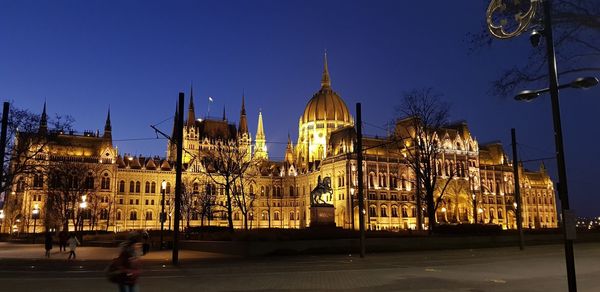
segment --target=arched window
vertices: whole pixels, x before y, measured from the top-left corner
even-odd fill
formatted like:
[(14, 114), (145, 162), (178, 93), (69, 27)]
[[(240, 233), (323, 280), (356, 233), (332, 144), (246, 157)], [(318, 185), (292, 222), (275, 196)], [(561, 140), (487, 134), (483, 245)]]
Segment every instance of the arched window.
[(102, 178), (101, 181), (101, 188), (102, 190), (106, 190), (110, 189), (110, 178), (108, 173), (104, 173)]
[(129, 193), (134, 193), (135, 191), (135, 183), (134, 181), (130, 181), (129, 188)]
[(128, 219), (133, 220), (137, 220), (137, 212), (134, 210), (130, 212), (130, 218)]
[(24, 190), (24, 185), (25, 187), (24, 180), (22, 177), (18, 179), (17, 182), (16, 188), (16, 192), (23, 192)]
[(387, 217), (387, 207), (386, 205), (382, 205), (380, 208), (381, 217)]
[(375, 178), (375, 174), (373, 173), (369, 173), (369, 182), (368, 180), (369, 186), (367, 187), (372, 188), (373, 188), (375, 184), (374, 185)]
[(267, 211), (263, 211), (261, 214), (261, 220), (268, 220), (269, 218), (268, 213)]
[(401, 180), (401, 189), (405, 190), (406, 188), (406, 179), (404, 175), (402, 175)]
[(100, 212), (100, 219), (103, 220), (107, 220), (108, 218), (108, 210), (106, 209), (102, 209)]
[(194, 183), (193, 186), (193, 193), (196, 194), (199, 192), (199, 185), (198, 183)]
[(250, 194), (254, 194), (254, 186), (252, 185), (250, 185), (249, 190)]
[(240, 220), (240, 216), (239, 212), (235, 212), (234, 215), (233, 219), (237, 221), (238, 220)]
[(152, 181), (154, 182), (151, 182), (151, 193), (156, 193), (156, 182)]
[(94, 189), (94, 178), (90, 172), (85, 179), (85, 188), (89, 190)]
[(289, 187), (289, 192), (290, 196), (294, 196), (294, 187), (292, 186)]
[(295, 220), (294, 217), (295, 219), (294, 214), (295, 214), (292, 210), (289, 215), (289, 220), (291, 221)]
[(502, 209), (498, 209), (498, 219), (503, 219), (503, 211)]
[(44, 182), (43, 173), (40, 171), (39, 171), (35, 173), (33, 179), (33, 187), (36, 188), (42, 188), (43, 186), (43, 180)]
[(376, 207), (374, 206), (370, 206), (369, 209), (369, 217), (377, 217)]
[(398, 217), (398, 207), (394, 205), (393, 204), (391, 211), (392, 209), (392, 212), (391, 216), (394, 217)]
[(146, 210), (146, 215), (145, 219), (148, 220), (152, 220), (152, 215), (153, 215), (152, 211), (148, 210), (147, 212)]
[(274, 220), (278, 221), (279, 219), (280, 221), (280, 213), (276, 211), (275, 213), (274, 211)]
[(135, 186), (135, 191), (136, 193), (140, 193), (141, 185), (142, 184), (138, 181), (136, 181)]
[(146, 181), (145, 184), (145, 193), (150, 193), (150, 182)]
[(408, 208), (405, 206), (403, 206), (402, 209), (402, 217), (408, 217)]
[(166, 184), (166, 188), (165, 190), (166, 194), (170, 194), (171, 192), (171, 186), (170, 182), (167, 182)]
[(125, 183), (122, 179), (119, 183), (119, 191), (120, 193), (124, 193), (125, 191)]

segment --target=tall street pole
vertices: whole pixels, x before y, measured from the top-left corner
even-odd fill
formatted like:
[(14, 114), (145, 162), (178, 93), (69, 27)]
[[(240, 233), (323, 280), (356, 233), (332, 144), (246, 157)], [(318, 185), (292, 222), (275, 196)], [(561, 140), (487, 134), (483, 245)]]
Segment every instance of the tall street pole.
[(161, 205), (160, 222), (161, 226), (160, 239), (160, 249), (162, 250), (164, 247), (164, 224), (166, 220), (166, 215), (164, 210), (165, 206), (165, 197), (166, 187), (166, 183), (163, 179), (163, 181), (161, 184), (161, 198), (162, 196)]
[(357, 120), (356, 124), (357, 138), (356, 154), (357, 152), (358, 190), (358, 205), (360, 237), (360, 257), (364, 259), (365, 253), (365, 222), (364, 213), (365, 211), (363, 190), (364, 192), (363, 171), (362, 141), (362, 126), (361, 107), (361, 103), (356, 103), (356, 110)]
[(524, 250), (524, 238), (522, 226), (522, 203), (520, 191), (520, 183), (518, 169), (517, 145), (516, 142), (516, 133), (515, 128), (512, 128), (511, 131), (512, 146), (513, 158), (513, 172), (514, 182), (515, 204), (516, 202), (515, 208), (517, 227), (519, 235), (519, 246), (520, 250)]
[[(7, 133), (7, 128), (9, 112), (9, 103), (4, 101), (3, 106), (2, 122), (0, 136), (0, 192), (4, 192), (4, 204), (6, 205), (8, 195), (8, 191), (4, 189), (4, 160), (6, 147)], [(4, 224), (0, 225), (0, 233), (2, 232), (2, 228)]]
[(182, 168), (183, 124), (184, 102), (184, 92), (179, 93), (178, 107), (177, 126), (176, 132), (177, 152), (176, 172), (175, 193), (175, 211), (173, 241), (172, 262), (174, 266), (178, 264), (179, 247), (178, 245), (179, 233), (180, 210), (182, 191)]
[(559, 181), (558, 186), (559, 197), (561, 201), (561, 205), (563, 221), (563, 228), (565, 255), (568, 283), (568, 292), (577, 292), (573, 245), (573, 241), (575, 238), (575, 216), (570, 209), (568, 196), (567, 177), (563, 143), (562, 130), (560, 114), (558, 81), (555, 52), (553, 38), (551, 8), (551, 0), (543, 0), (544, 18), (544, 32), (546, 43), (548, 62), (551, 101), (552, 107), (554, 129)]

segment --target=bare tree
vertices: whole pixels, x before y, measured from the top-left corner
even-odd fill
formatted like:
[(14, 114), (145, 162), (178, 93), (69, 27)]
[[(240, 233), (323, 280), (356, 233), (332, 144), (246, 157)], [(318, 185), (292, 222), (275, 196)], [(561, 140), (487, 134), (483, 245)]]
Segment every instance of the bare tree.
[(210, 150), (206, 151), (205, 155), (203, 155), (203, 163), (206, 168), (206, 172), (209, 178), (216, 184), (225, 188), (227, 218), (228, 222), (228, 227), (231, 232), (234, 232), (232, 215), (233, 213), (233, 203), (232, 189), (238, 179), (248, 168), (251, 160), (246, 149), (234, 141), (227, 143), (219, 142)]
[(254, 178), (257, 172), (257, 168), (255, 168), (241, 174), (238, 178), (234, 188), (233, 196), (236, 206), (239, 210), (243, 217), (244, 225), (244, 229), (248, 231), (248, 218), (249, 214), (253, 212), (253, 207), (256, 196), (255, 194), (251, 192), (247, 193), (246, 190), (250, 189), (250, 185), (256, 184)]
[[(420, 217), (421, 201), (425, 201), (429, 223), (429, 233), (433, 232), (436, 222), (436, 212), (442, 201), (446, 189), (454, 174), (454, 166), (446, 167), (442, 173), (437, 164), (443, 149), (438, 137), (447, 123), (449, 115), (449, 106), (440, 100), (440, 94), (436, 94), (431, 88), (412, 90), (404, 95), (402, 104), (396, 109), (404, 118), (397, 123), (397, 128), (395, 132), (395, 139), (401, 143), (408, 165), (413, 171), (418, 179), (416, 183), (423, 187), (422, 194), (417, 193), (417, 216)], [(438, 183), (442, 183), (440, 189)]]
[[(76, 232), (79, 226), (82, 226), (82, 220), (89, 217), (90, 209), (88, 198), (92, 198), (96, 194), (97, 185), (94, 180), (96, 172), (97, 165), (92, 163), (87, 163), (76, 161), (55, 161), (50, 163), (48, 174), (49, 181), (48, 194), (48, 199), (46, 208), (49, 219), (53, 218), (62, 226), (63, 230), (68, 230), (70, 219)], [(80, 205), (85, 199), (87, 206)]]
[(70, 130), (73, 120), (70, 116), (57, 116), (48, 122), (52, 125), (49, 129), (47, 127), (40, 129), (40, 115), (34, 114), (28, 110), (11, 107), (8, 118), (7, 129), (7, 140), (5, 153), (7, 154), (2, 162), (2, 166), (0, 170), (3, 174), (0, 184), (0, 192), (4, 194), (2, 209), (3, 209), (9, 226), (13, 225), (17, 219), (29, 217), (25, 214), (21, 214), (20, 208), (22, 204), (23, 197), (18, 194), (31, 186), (32, 176), (41, 174), (41, 182), (43, 183), (47, 170), (46, 155), (43, 150), (53, 142), (53, 138), (58, 133)]
[[(589, 72), (600, 72), (600, 65), (597, 61), (600, 56), (600, 7), (596, 0), (553, 0), (552, 20), (553, 19), (555, 47), (560, 77), (576, 73)], [(508, 96), (527, 86), (538, 87), (547, 87), (547, 59), (544, 41), (539, 43), (539, 47), (531, 47), (527, 61), (504, 70), (498, 79), (492, 82), (491, 93), (500, 96)], [(487, 30), (487, 24), (484, 22), (480, 31), (467, 35), (470, 43), (470, 51), (474, 52), (488, 48), (494, 43), (493, 38)], [(533, 29), (541, 30), (541, 18), (544, 14), (540, 6), (537, 11), (537, 17), (530, 26)], [(509, 20), (519, 6), (509, 6), (504, 13)]]

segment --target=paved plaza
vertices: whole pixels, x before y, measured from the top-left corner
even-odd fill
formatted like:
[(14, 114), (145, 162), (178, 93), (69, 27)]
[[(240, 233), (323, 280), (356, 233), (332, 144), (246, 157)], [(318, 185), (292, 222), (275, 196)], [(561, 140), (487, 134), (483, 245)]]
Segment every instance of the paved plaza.
[[(140, 284), (141, 291), (376, 291), (467, 291), (471, 292), (490, 291), (566, 291), (566, 279), (563, 249), (561, 245), (532, 246), (521, 252), (517, 247), (467, 250), (430, 251), (395, 253), (368, 254), (363, 260), (356, 255), (326, 255), (247, 258), (236, 258), (217, 254), (183, 251), (181, 255), (182, 263), (178, 268), (168, 265), (169, 251), (152, 252), (144, 258), (144, 272)], [(16, 245), (0, 243), (0, 285), (2, 291), (115, 291), (116, 287), (104, 279), (103, 272), (108, 260), (117, 254), (116, 248), (80, 247), (77, 261), (66, 261), (66, 254), (53, 254), (50, 260), (40, 258), (43, 253), (41, 245)], [(579, 291), (600, 291), (600, 243), (577, 244), (575, 249)]]

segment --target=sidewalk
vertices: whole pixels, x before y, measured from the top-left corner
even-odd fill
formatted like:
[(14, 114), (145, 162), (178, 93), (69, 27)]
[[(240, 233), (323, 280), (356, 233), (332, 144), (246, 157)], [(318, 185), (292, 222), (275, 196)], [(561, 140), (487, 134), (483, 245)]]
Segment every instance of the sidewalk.
[[(59, 248), (57, 244), (52, 248), (50, 258), (45, 258), (45, 250), (43, 244), (17, 244), (5, 242), (0, 242), (0, 260), (7, 259), (11, 259), (16, 260), (20, 259), (25, 260), (68, 261), (68, 247), (66, 252), (59, 252)], [(118, 256), (119, 251), (119, 247), (97, 247), (81, 246), (76, 249), (77, 256), (76, 261), (109, 261)], [(199, 260), (232, 258), (232, 256), (223, 254), (197, 251), (180, 250), (179, 257), (182, 260)], [(152, 250), (141, 258), (145, 261), (160, 262), (171, 262), (172, 250)]]

